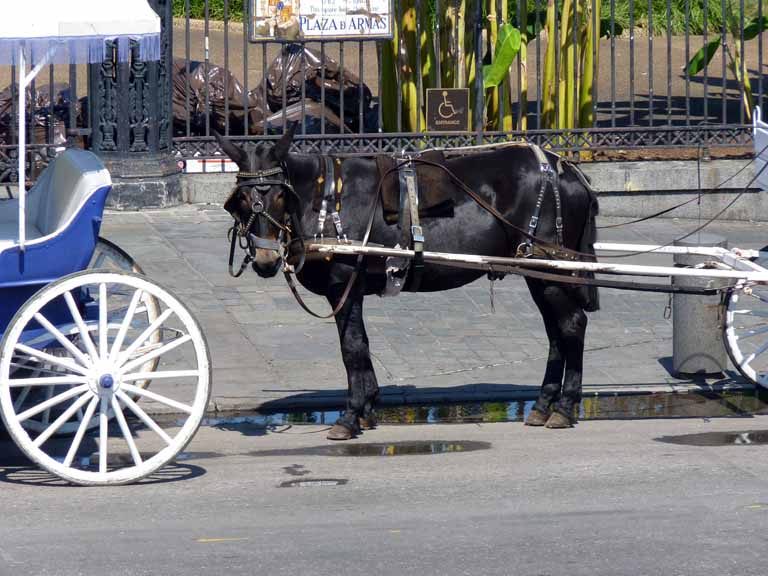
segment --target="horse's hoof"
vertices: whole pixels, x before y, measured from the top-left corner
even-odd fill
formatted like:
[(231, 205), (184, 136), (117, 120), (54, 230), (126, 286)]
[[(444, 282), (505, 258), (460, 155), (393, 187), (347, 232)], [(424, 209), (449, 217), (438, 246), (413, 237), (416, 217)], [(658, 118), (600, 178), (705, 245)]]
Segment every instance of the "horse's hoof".
[(358, 424), (361, 430), (371, 430), (377, 427), (377, 421), (375, 415), (371, 414), (366, 417), (358, 417)]
[(329, 431), (327, 435), (327, 439), (332, 440), (350, 440), (355, 436), (352, 430), (348, 427), (341, 424), (335, 424)]
[(573, 423), (571, 419), (565, 416), (555, 410), (546, 422), (545, 427), (551, 429), (560, 429), (569, 428), (573, 427)]
[(543, 426), (547, 423), (548, 419), (548, 415), (538, 410), (532, 409), (525, 421), (525, 425), (530, 426)]

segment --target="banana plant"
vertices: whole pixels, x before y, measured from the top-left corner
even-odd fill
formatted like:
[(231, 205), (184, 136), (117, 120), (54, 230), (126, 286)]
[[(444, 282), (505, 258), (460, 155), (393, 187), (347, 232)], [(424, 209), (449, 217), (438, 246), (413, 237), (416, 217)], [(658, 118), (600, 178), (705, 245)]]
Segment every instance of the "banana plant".
[[(751, 121), (754, 106), (751, 87), (744, 60), (740, 47), (741, 29), (739, 21), (734, 15), (729, 2), (728, 9), (729, 13), (726, 19), (729, 33), (724, 40), (721, 34), (716, 36), (698, 51), (694, 55), (688, 63), (685, 70), (688, 77), (693, 77), (706, 68), (717, 52), (718, 48), (722, 45), (728, 58), (728, 66), (738, 83), (742, 88), (743, 98), (742, 102), (747, 120)], [(746, 24), (743, 31), (743, 37), (745, 42), (753, 39), (768, 28), (768, 17), (759, 18), (755, 17)]]

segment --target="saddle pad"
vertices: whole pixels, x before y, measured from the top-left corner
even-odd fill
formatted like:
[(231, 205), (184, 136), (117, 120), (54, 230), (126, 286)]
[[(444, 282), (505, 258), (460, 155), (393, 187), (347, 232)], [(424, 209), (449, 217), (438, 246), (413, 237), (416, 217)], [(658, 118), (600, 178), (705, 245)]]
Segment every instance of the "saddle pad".
[[(454, 202), (453, 195), (454, 185), (446, 171), (435, 166), (416, 163), (419, 201), (419, 216), (425, 218), (454, 217)], [(391, 224), (396, 223), (399, 218), (400, 189), (398, 173), (396, 167), (398, 161), (392, 157), (381, 155), (376, 158), (380, 178), (383, 178), (382, 185), (382, 203), (385, 220)], [(442, 165), (446, 163), (444, 155), (441, 151), (425, 151), (417, 158)]]

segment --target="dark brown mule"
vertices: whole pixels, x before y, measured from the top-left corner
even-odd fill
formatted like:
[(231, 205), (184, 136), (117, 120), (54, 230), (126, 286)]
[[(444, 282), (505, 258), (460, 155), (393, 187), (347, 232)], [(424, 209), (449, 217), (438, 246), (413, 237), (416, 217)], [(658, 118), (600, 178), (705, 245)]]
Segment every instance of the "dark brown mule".
[[(527, 229), (541, 189), (541, 165), (530, 148), (516, 146), (447, 160), (447, 168), (515, 226), (504, 225), (457, 186), (451, 190), (455, 215), (451, 218), (426, 218), (421, 222), (429, 251), (511, 257), (525, 239), (519, 230)], [(325, 163), (320, 156), (288, 153), (293, 134), (289, 131), (275, 144), (261, 143), (248, 150), (220, 138), (222, 148), (242, 170), (237, 180), (241, 185), (224, 206), (240, 224), (251, 223), (254, 236), (266, 239), (254, 252), (253, 269), (263, 277), (275, 276), (282, 260), (268, 243), (280, 237), (280, 223), (288, 223), (294, 236), (313, 237), (319, 219), (313, 207)], [(573, 424), (575, 408), (581, 399), (584, 340), (588, 320), (585, 312), (598, 309), (598, 289), (529, 278), (525, 280), (543, 319), (549, 342), (549, 353), (543, 383), (528, 424), (567, 428)], [(353, 286), (335, 318), (348, 382), (347, 408), (331, 430), (329, 439), (350, 439), (361, 432), (361, 422), (371, 426), (379, 388), (369, 352), (369, 343), (364, 323), (363, 304), (365, 296), (383, 292), (387, 276), (374, 269), (372, 260), (364, 259)], [(392, 247), (402, 240), (398, 225), (386, 223), (377, 194), (380, 177), (375, 160), (349, 157), (341, 162), (339, 174), (344, 185), (340, 216), (345, 234), (352, 240), (362, 240), (372, 207), (376, 210), (369, 242)], [(594, 255), (596, 197), (571, 165), (565, 163), (558, 179), (562, 210), (564, 247)], [(356, 269), (356, 257), (337, 257), (331, 260), (308, 260), (298, 275), (299, 282), (312, 292), (326, 297), (332, 309), (340, 305), (346, 286)], [(480, 278), (484, 272), (425, 264), (417, 291), (426, 292), (454, 289)], [(550, 192), (542, 206), (536, 236), (554, 244), (556, 211)], [(329, 238), (336, 235), (329, 217), (324, 232)], [(252, 179), (259, 175), (269, 175), (260, 185)], [(546, 155), (554, 170), (557, 157)], [(412, 291), (410, 275), (403, 290)], [(254, 209), (270, 217), (254, 216)]]

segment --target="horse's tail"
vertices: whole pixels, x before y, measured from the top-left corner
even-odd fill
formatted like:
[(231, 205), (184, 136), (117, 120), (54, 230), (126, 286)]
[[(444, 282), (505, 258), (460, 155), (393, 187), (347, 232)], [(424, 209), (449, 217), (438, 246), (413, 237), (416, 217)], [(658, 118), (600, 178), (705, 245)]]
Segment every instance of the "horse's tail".
[[(597, 262), (594, 245), (597, 239), (596, 217), (599, 212), (598, 199), (587, 178), (577, 167), (574, 167), (581, 182), (586, 191), (587, 197), (587, 220), (583, 229), (578, 249), (580, 252), (593, 255), (581, 257), (584, 261)], [(582, 301), (582, 305), (585, 311), (591, 312), (599, 310), (599, 294), (597, 286), (581, 286), (580, 290)], [(583, 277), (590, 278), (594, 278), (594, 273), (586, 272)]]

